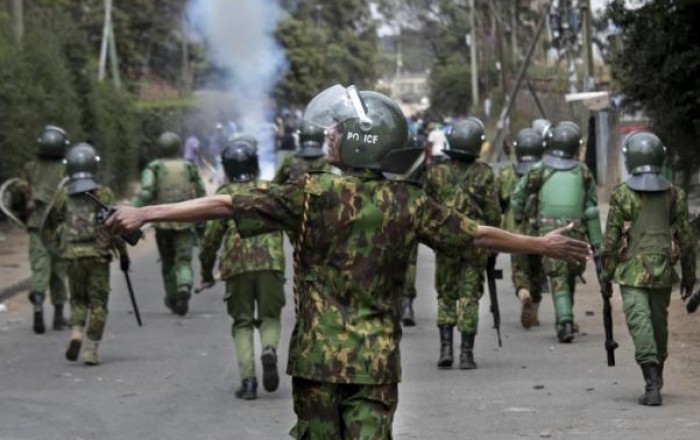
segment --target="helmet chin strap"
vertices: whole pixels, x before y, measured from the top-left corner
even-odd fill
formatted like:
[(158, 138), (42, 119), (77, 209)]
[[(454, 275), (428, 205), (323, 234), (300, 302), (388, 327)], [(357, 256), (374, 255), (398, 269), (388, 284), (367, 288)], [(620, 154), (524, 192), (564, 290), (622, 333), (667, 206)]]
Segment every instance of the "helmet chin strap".
[(372, 129), (373, 123), (371, 119), (367, 115), (360, 99), (359, 93), (357, 89), (353, 84), (347, 88), (347, 93), (351, 103), (355, 111), (358, 116), (359, 121), (360, 129), (364, 131), (368, 131)]

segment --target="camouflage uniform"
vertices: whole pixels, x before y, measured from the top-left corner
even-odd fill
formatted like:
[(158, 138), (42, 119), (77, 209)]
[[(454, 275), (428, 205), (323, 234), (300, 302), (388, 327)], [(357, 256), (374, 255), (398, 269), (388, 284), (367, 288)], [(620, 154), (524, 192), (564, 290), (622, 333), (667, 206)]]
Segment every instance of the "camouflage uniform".
[[(69, 323), (71, 327), (85, 327), (89, 311), (90, 319), (85, 333), (91, 341), (100, 341), (103, 335), (108, 312), (108, 303), (110, 288), (110, 274), (109, 265), (112, 257), (111, 252), (116, 249), (121, 255), (126, 253), (124, 242), (119, 238), (109, 236), (104, 230), (104, 226), (96, 226), (96, 218), (101, 208), (92, 200), (81, 193), (70, 197), (64, 188), (58, 196), (49, 220), (50, 226), (56, 226), (61, 242), (62, 255), (68, 262), (68, 275), (71, 292), (70, 304), (71, 310)], [(106, 204), (112, 205), (115, 199), (111, 189), (100, 185), (94, 192), (95, 196)]]
[[(281, 326), (280, 315), (285, 302), (283, 286), (284, 282), (284, 257), (281, 231), (242, 239), (237, 231), (235, 222), (231, 220), (208, 221), (200, 255), (202, 280), (214, 280), (213, 271), (218, 249), (223, 244), (219, 266), (221, 279), (226, 281), (226, 294), (224, 299), (227, 303), (227, 310), (233, 321), (232, 329), (240, 375), (242, 379), (255, 377), (254, 349), (253, 340), (255, 325), (260, 328), (262, 346), (276, 348), (279, 342)], [(269, 187), (268, 183), (261, 181), (252, 181), (243, 183), (230, 183), (220, 188), (216, 194), (235, 194), (256, 189), (265, 189)], [(256, 304), (258, 315), (256, 320), (255, 314)]]
[(61, 160), (38, 160), (27, 163), (21, 176), (21, 187), (29, 193), (30, 205), (28, 211), (27, 225), (29, 232), (29, 252), (31, 272), (31, 292), (41, 293), (42, 297), (45, 291), (49, 289), (52, 305), (63, 305), (67, 300), (66, 277), (66, 262), (55, 252), (50, 249), (56, 245), (52, 241), (54, 237), (53, 231), (42, 224), (47, 213), (47, 209), (54, 200), (58, 186), (64, 176), (65, 168)]
[[(668, 191), (650, 192), (633, 191), (624, 183), (617, 186), (612, 194), (601, 256), (605, 280), (620, 283), (627, 324), (635, 345), (635, 359), (640, 365), (649, 364), (663, 365), (667, 355), (667, 320), (672, 284), (678, 281), (678, 276), (673, 267), (679, 249), (681, 256), (682, 281), (692, 286), (695, 282), (695, 260), (694, 239), (688, 223), (688, 210), (686, 194), (679, 188), (672, 185)], [(666, 231), (657, 231), (647, 227), (645, 231), (634, 230), (655, 214), (670, 226)], [(661, 246), (656, 248), (656, 238), (661, 238)]]
[[(161, 270), (166, 294), (165, 301), (170, 306), (179, 301), (187, 301), (190, 296), (192, 281), (191, 253), (194, 242), (194, 233), (191, 223), (162, 222), (154, 224), (156, 235), (156, 240), (161, 260)], [(205, 195), (205, 189), (196, 168), (189, 162), (183, 159), (157, 159), (148, 164), (141, 176), (141, 189), (139, 193), (130, 203), (138, 207), (151, 204), (172, 203), (187, 200)]]
[[(498, 227), (501, 220), (495, 182), (495, 176), (489, 165), (479, 162), (448, 161), (435, 165), (428, 170), (425, 183), (426, 193), (436, 201), (486, 225)], [(472, 335), (477, 333), (479, 301), (483, 294), (483, 286), (487, 252), (471, 248), (464, 250), (458, 258), (453, 258), (440, 252), (436, 252), (436, 287), (438, 295), (438, 326), (457, 326), (461, 332)]]
[[(542, 284), (546, 279), (542, 267), (542, 261), (541, 257), (534, 255), (523, 255), (514, 254), (510, 255), (511, 265), (512, 281), (515, 289), (515, 293), (522, 289), (526, 289), (531, 295), (533, 302), (537, 303), (541, 302), (542, 296), (541, 288)], [(510, 204), (511, 197), (516, 188), (521, 176), (517, 174), (515, 164), (512, 163), (500, 169), (498, 177), (497, 183), (499, 201), (503, 215), (502, 220), (501, 227), (511, 232), (524, 233), (516, 226)]]
[(403, 283), (410, 254), (418, 241), (456, 257), (462, 249), (471, 247), (477, 225), (466, 217), (435, 203), (418, 188), (407, 184), (387, 181), (368, 171), (359, 175), (312, 174), (309, 179), (271, 188), (264, 193), (232, 196), (233, 215), (242, 236), (285, 230), (297, 235), (304, 231), (300, 239), (296, 282), (298, 314), (291, 340), (288, 374), (293, 376), (293, 393), (298, 421), (291, 434), (296, 438), (347, 438), (353, 434), (358, 438), (390, 438), (392, 421), (397, 402), (397, 384), (400, 380), (399, 343), (402, 331), (399, 319), (401, 292), (394, 287)]
[[(526, 232), (532, 235), (536, 234), (543, 235), (551, 231), (565, 226), (570, 222), (574, 222), (574, 228), (566, 235), (579, 240), (587, 240), (587, 234), (585, 218), (571, 219), (543, 219), (540, 214), (539, 195), (541, 189), (548, 179), (559, 171), (545, 166), (541, 161), (532, 166), (519, 182), (511, 198), (511, 207), (516, 224), (523, 227)], [(557, 332), (561, 330), (563, 324), (567, 322), (573, 323), (573, 301), (576, 284), (576, 278), (582, 275), (585, 269), (585, 263), (575, 262), (568, 262), (547, 257), (542, 257), (542, 262), (545, 273), (549, 279), (552, 295), (555, 305)], [(584, 192), (582, 212), (591, 207), (597, 207), (597, 198), (594, 178), (589, 168), (584, 163), (577, 163), (573, 168), (565, 172), (580, 174), (582, 187)], [(560, 314), (556, 301), (568, 302), (569, 306), (560, 308), (571, 310), (571, 316)]]
[(297, 180), (303, 177), (308, 171), (329, 171), (330, 167), (326, 160), (325, 156), (310, 158), (304, 158), (293, 155), (287, 155), (284, 159), (273, 180), (274, 183), (283, 184), (291, 180)]

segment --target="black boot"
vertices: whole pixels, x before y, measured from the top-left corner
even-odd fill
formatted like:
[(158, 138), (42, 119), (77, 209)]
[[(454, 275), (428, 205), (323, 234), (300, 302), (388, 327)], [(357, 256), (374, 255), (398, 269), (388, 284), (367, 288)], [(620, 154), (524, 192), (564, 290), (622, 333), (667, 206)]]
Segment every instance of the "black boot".
[(414, 299), (409, 297), (404, 297), (402, 300), (402, 322), (404, 326), (416, 326), (415, 320), (414, 313), (412, 305)]
[(174, 313), (180, 316), (185, 316), (188, 312), (188, 299), (181, 299), (174, 301), (174, 304), (172, 308), (173, 313)]
[(660, 392), (660, 384), (659, 365), (651, 363), (640, 364), (645, 381), (645, 394), (639, 398), (639, 404), (650, 406), (658, 406), (662, 404), (662, 400)]
[(474, 360), (473, 353), (475, 334), (469, 334), (465, 332), (462, 332), (462, 336), (460, 358), (460, 363), (459, 368), (469, 370), (476, 369), (477, 365)]
[(559, 342), (564, 343), (569, 343), (573, 341), (574, 337), (574, 327), (572, 322), (564, 322), (561, 326), (557, 333)]
[(440, 349), (440, 357), (438, 363), (438, 368), (451, 368), (454, 360), (453, 357), (453, 326), (439, 326), (441, 348)]
[(235, 392), (235, 396), (238, 398), (248, 400), (252, 400), (256, 399), (257, 385), (257, 379), (254, 377), (243, 379), (241, 384), (239, 388)]
[(43, 306), (44, 296), (42, 292), (30, 292), (29, 297), (30, 302), (34, 305), (34, 312), (33, 329), (35, 333), (40, 334), (45, 333), (45, 328), (43, 316)]
[(63, 330), (68, 324), (66, 319), (63, 313), (64, 304), (54, 304), (53, 330)]
[(268, 392), (273, 392), (279, 387), (279, 377), (277, 367), (277, 358), (275, 348), (271, 346), (267, 346), (262, 350), (261, 359), (263, 371), (263, 387)]

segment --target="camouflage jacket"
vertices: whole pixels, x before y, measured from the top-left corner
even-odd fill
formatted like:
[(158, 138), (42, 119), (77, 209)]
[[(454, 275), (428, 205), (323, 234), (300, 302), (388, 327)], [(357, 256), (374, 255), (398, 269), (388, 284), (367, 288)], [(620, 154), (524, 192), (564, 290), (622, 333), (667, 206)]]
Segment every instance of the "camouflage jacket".
[(411, 252), (419, 241), (437, 250), (457, 256), (463, 248), (472, 246), (477, 224), (455, 211), (437, 204), (419, 188), (405, 183), (388, 181), (371, 174), (338, 176), (328, 173), (313, 173), (308, 178), (248, 194), (232, 195), (233, 215), (241, 235), (246, 236), (284, 230), (297, 237), (304, 230), (297, 248), (295, 279), (297, 296), (298, 315), (291, 341), (288, 375), (322, 382), (372, 384), (397, 383), (400, 379), (399, 343), (401, 336), (400, 305), (403, 285)]
[[(153, 161), (148, 164), (142, 173), (141, 178), (141, 185), (140, 192), (130, 202), (131, 205), (138, 207), (153, 204), (168, 203), (187, 200), (199, 197), (206, 195), (204, 185), (195, 166), (191, 163), (183, 159), (176, 159), (158, 159)], [(186, 181), (170, 182), (170, 185), (176, 185), (180, 187), (178, 196), (171, 200), (163, 200), (163, 194), (171, 188), (164, 188), (164, 184), (167, 180), (168, 164), (178, 164), (183, 167)], [(183, 230), (192, 228), (191, 224), (187, 223), (165, 222), (160, 222), (153, 225), (158, 229)]]
[(314, 171), (328, 171), (330, 167), (326, 160), (325, 156), (314, 158), (309, 160), (293, 155), (287, 155), (284, 160), (280, 168), (277, 172), (273, 180), (274, 183), (281, 184), (285, 183), (290, 180), (296, 180), (302, 178), (307, 172)]
[[(679, 278), (673, 267), (672, 257), (668, 255), (657, 255), (642, 254), (626, 256), (629, 237), (627, 237), (630, 226), (640, 215), (643, 193), (631, 190), (624, 182), (616, 187), (611, 197), (606, 229), (603, 242), (601, 257), (604, 280), (635, 287), (658, 288), (669, 287)], [(680, 250), (682, 277), (684, 283), (695, 284), (695, 241), (689, 225), (687, 198), (682, 189), (672, 185), (670, 191), (670, 222), (672, 239)]]
[[(86, 257), (100, 257), (111, 259), (112, 253), (126, 254), (125, 242), (120, 237), (108, 235), (104, 226), (98, 223), (98, 215), (102, 209), (94, 201), (84, 194), (69, 196), (64, 187), (57, 195), (56, 201), (47, 218), (47, 228), (55, 230), (58, 235), (59, 249), (63, 258), (70, 259), (76, 259)], [(105, 186), (100, 186), (92, 193), (105, 204), (111, 205), (115, 204), (115, 198), (111, 190)]]
[[(223, 247), (219, 261), (220, 276), (224, 280), (242, 273), (265, 270), (270, 270), (283, 272), (285, 264), (281, 232), (263, 234), (243, 239), (239, 235), (234, 220), (210, 220), (207, 225), (199, 257), (201, 264), (202, 279), (213, 279), (213, 270), (219, 248), (223, 242)], [(269, 183), (262, 181), (252, 181), (244, 183), (230, 183), (219, 188), (216, 194), (228, 194), (233, 195), (255, 189), (265, 189), (269, 187)]]
[[(518, 182), (514, 191), (511, 196), (511, 209), (516, 227), (521, 228), (523, 232), (531, 235), (544, 234), (547, 230), (540, 231), (538, 226), (540, 208), (538, 204), (539, 192), (548, 174), (557, 171), (546, 166), (541, 162), (536, 162)], [(582, 169), (582, 184), (585, 190), (583, 213), (588, 207), (597, 207), (597, 197), (594, 177), (589, 168), (583, 162), (576, 165)], [(585, 240), (586, 232), (585, 222), (582, 217), (575, 225), (574, 230), (569, 234), (575, 238)], [(566, 222), (560, 225), (553, 226), (549, 229), (566, 226)]]
[[(499, 206), (494, 172), (489, 165), (481, 162), (452, 161), (448, 160), (433, 165), (428, 170), (424, 179), (425, 190), (427, 194), (440, 204), (455, 209), (473, 220), (485, 225), (499, 227), (501, 220), (501, 214)], [(460, 258), (473, 258), (474, 254), (473, 249), (465, 249)], [(442, 261), (444, 256), (439, 253), (438, 258)]]
[(511, 231), (515, 231), (515, 225), (510, 204), (511, 197), (521, 176), (517, 175), (515, 164), (512, 162), (501, 168), (498, 175), (496, 184), (500, 208), (503, 215), (501, 226), (504, 229)]
[(17, 186), (17, 190), (25, 192), (27, 201), (26, 212), (21, 213), (23, 217), (27, 217), (27, 225), (29, 229), (38, 229), (42, 227), (41, 224), (47, 214), (47, 210), (52, 202), (55, 202), (56, 193), (60, 183), (65, 176), (65, 166), (61, 160), (43, 160), (39, 159), (26, 164), (20, 176), (20, 182)]

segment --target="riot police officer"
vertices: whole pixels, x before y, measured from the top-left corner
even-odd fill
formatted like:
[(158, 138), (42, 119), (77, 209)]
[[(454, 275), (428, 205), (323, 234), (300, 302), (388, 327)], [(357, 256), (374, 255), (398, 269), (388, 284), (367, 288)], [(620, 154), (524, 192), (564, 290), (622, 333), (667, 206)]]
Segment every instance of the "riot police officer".
[[(225, 219), (208, 221), (199, 257), (201, 262), (202, 281), (207, 287), (214, 284), (213, 270), (219, 248), (223, 247), (219, 266), (221, 279), (226, 281), (226, 293), (224, 299), (227, 305), (227, 311), (233, 320), (232, 332), (241, 381), (241, 385), (235, 392), (236, 397), (244, 399), (255, 399), (257, 395), (257, 382), (254, 357), (254, 327), (259, 329), (263, 348), (261, 356), (263, 372), (263, 386), (267, 392), (275, 391), (279, 384), (276, 352), (280, 337), (281, 328), (280, 315), (285, 302), (284, 291), (284, 272), (285, 262), (281, 232), (273, 232), (242, 239), (233, 220)], [(256, 140), (248, 136), (240, 136), (230, 141), (222, 154), (222, 163), (229, 182), (218, 189), (217, 194), (229, 195), (267, 189), (271, 184), (258, 179), (259, 170)]]
[[(576, 239), (588, 240), (596, 252), (599, 252), (601, 240), (595, 181), (589, 168), (576, 158), (582, 141), (579, 127), (572, 122), (564, 121), (546, 131), (545, 152), (542, 161), (532, 166), (519, 182), (511, 198), (511, 206), (516, 224), (526, 228), (531, 232), (542, 235), (568, 224), (573, 224), (575, 228), (568, 234)], [(585, 271), (585, 264), (578, 262), (565, 262), (544, 257), (543, 264), (545, 273), (549, 279), (556, 317), (556, 330), (559, 341), (563, 343), (569, 343), (573, 341), (577, 327), (574, 321), (573, 307), (576, 279)]]
[(303, 121), (299, 133), (299, 142), (300, 148), (292, 155), (286, 155), (280, 168), (277, 172), (273, 180), (276, 183), (281, 184), (291, 180), (295, 180), (301, 178), (309, 171), (328, 171), (329, 167), (323, 149), (325, 138), (324, 130), (316, 125), (307, 121)]
[[(502, 227), (507, 230), (527, 234), (532, 234), (537, 232), (521, 228), (516, 228), (510, 204), (511, 196), (516, 187), (519, 180), (529, 169), (533, 165), (540, 160), (544, 150), (544, 138), (538, 131), (532, 128), (524, 128), (517, 133), (514, 142), (516, 161), (505, 166), (499, 171), (498, 180), (498, 197), (503, 216)], [(538, 310), (541, 299), (541, 287), (546, 278), (543, 272), (541, 258), (533, 255), (511, 255), (511, 264), (512, 280), (516, 294), (521, 303), (521, 324), (526, 329), (539, 325)]]
[(66, 264), (56, 252), (51, 250), (55, 245), (53, 232), (43, 224), (47, 212), (52, 204), (65, 173), (63, 161), (64, 155), (69, 144), (68, 136), (62, 128), (54, 125), (46, 125), (38, 139), (39, 148), (36, 159), (25, 166), (21, 179), (22, 185), (26, 185), (28, 194), (27, 217), (27, 226), (29, 233), (29, 252), (31, 271), (31, 284), (29, 298), (34, 307), (33, 329), (37, 333), (45, 333), (43, 313), (44, 291), (49, 290), (52, 304), (54, 305), (53, 328), (57, 330), (63, 329), (67, 323), (64, 316), (64, 305), (67, 300), (66, 277)]
[(680, 259), (682, 272), (681, 283), (681, 295), (684, 299), (689, 298), (696, 280), (694, 240), (689, 226), (687, 198), (683, 190), (669, 183), (661, 173), (666, 154), (661, 140), (654, 133), (641, 131), (631, 134), (624, 140), (623, 149), (625, 165), (630, 176), (626, 181), (616, 187), (610, 199), (610, 207), (602, 250), (603, 281), (619, 283), (628, 328), (635, 345), (635, 359), (641, 368), (645, 383), (645, 391), (639, 400), (640, 404), (653, 406), (662, 405), (661, 389), (663, 385), (663, 372), (668, 353), (667, 346), (668, 334), (667, 321), (672, 285), (678, 276), (675, 272), (674, 265)]
[[(191, 199), (205, 195), (205, 190), (197, 170), (192, 163), (179, 157), (182, 147), (181, 138), (173, 132), (163, 132), (157, 142), (161, 158), (149, 163), (142, 173), (140, 191), (130, 204), (138, 207), (151, 204), (173, 203)], [(191, 261), (194, 242), (194, 231), (191, 224), (174, 222), (159, 222), (154, 224), (156, 240), (161, 262), (161, 268), (165, 292), (164, 304), (175, 314), (183, 316), (187, 313), (192, 285), (192, 272)]]

